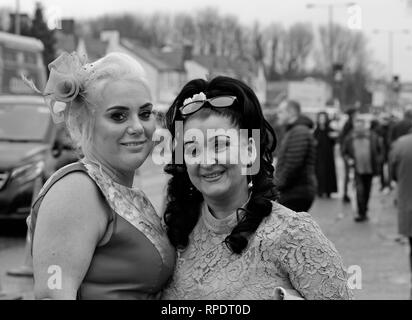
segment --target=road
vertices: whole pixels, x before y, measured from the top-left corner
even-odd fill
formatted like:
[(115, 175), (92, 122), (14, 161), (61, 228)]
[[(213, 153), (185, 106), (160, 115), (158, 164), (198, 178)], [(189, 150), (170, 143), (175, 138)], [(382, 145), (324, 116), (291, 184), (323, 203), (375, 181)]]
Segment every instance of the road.
[[(398, 241), (396, 209), (393, 200), (394, 194), (383, 194), (378, 191), (378, 179), (376, 179), (373, 189), (370, 205), (370, 222), (357, 224), (353, 221), (354, 213), (350, 205), (344, 205), (341, 200), (341, 195), (337, 194), (330, 199), (317, 199), (310, 212), (325, 234), (334, 244), (342, 256), (346, 266), (359, 265), (361, 272), (361, 289), (354, 289), (355, 299), (380, 299), (387, 300), (398, 299), (402, 300), (410, 298), (410, 276), (408, 256), (408, 244)], [(5, 236), (4, 234), (9, 228), (0, 228), (0, 270), (0, 291), (11, 293), (19, 293), (26, 299), (33, 299), (32, 290), (33, 282), (31, 278), (19, 278), (7, 276), (6, 271), (11, 268), (20, 265), (24, 258), (25, 232), (24, 228), (16, 228), (17, 232)], [(161, 210), (167, 176), (163, 175), (161, 169), (148, 161), (140, 170), (136, 180), (152, 201), (157, 210)]]

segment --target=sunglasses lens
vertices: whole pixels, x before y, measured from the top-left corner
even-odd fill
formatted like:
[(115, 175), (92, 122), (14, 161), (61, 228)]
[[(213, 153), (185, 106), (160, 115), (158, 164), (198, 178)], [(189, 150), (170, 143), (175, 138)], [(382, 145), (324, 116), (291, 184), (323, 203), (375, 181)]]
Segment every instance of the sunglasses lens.
[(235, 97), (225, 96), (221, 96), (223, 97), (217, 97), (213, 99), (210, 100), (210, 104), (215, 107), (227, 107), (232, 105), (235, 99)]
[(194, 101), (196, 102), (192, 102), (186, 105), (181, 108), (181, 113), (184, 115), (190, 114), (194, 112), (195, 112), (201, 108), (204, 103), (204, 101)]

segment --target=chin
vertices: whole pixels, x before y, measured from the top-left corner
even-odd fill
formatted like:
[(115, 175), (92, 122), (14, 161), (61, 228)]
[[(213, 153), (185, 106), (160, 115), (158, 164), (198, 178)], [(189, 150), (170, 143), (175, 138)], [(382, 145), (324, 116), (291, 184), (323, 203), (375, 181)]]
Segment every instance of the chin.
[(132, 159), (128, 159), (125, 163), (126, 166), (132, 170), (136, 170), (146, 161), (147, 157), (148, 156), (144, 157), (140, 156), (141, 157), (133, 157)]
[(230, 189), (226, 186), (217, 185), (215, 186), (209, 186), (205, 188), (202, 188), (202, 194), (203, 194), (208, 197), (221, 197), (227, 194), (229, 190)]

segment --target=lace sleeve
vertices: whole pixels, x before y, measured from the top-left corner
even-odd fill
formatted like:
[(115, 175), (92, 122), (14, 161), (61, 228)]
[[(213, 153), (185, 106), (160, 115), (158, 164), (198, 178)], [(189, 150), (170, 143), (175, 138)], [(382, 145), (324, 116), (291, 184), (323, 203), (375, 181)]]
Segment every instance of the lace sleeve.
[(306, 213), (294, 213), (287, 222), (287, 226), (283, 234), (279, 250), (283, 267), (288, 274), (290, 280), (294, 288), (306, 299), (324, 300), (331, 299), (335, 300), (346, 299), (353, 299), (353, 294), (347, 284), (347, 273), (343, 265), (342, 259), (332, 243), (327, 239), (316, 222)]

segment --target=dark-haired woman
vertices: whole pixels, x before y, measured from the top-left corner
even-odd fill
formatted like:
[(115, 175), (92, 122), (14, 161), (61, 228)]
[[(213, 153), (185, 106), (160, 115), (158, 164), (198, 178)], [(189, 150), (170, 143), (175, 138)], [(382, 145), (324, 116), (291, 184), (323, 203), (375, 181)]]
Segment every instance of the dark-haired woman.
[(334, 151), (335, 143), (338, 135), (330, 126), (329, 118), (327, 112), (320, 112), (317, 116), (317, 125), (314, 133), (314, 137), (316, 141), (316, 149), (317, 153), (315, 170), (316, 174), (318, 190), (318, 194), (321, 198), (324, 194), (328, 198), (330, 198), (331, 193), (337, 193), (337, 182)]
[[(209, 81), (195, 79), (186, 84), (173, 103), (166, 116), (167, 126), (178, 145), (183, 142), (183, 148), (175, 147), (173, 164), (166, 166), (166, 172), (172, 175), (168, 185), (168, 199), (164, 217), (170, 242), (178, 249), (178, 259), (173, 279), (164, 292), (163, 299), (276, 299), (280, 288), (295, 293), (304, 299), (347, 299), (353, 296), (347, 285), (347, 275), (340, 256), (331, 242), (324, 236), (319, 227), (307, 213), (297, 213), (277, 203), (273, 178), (272, 153), (275, 149), (276, 139), (273, 130), (263, 117), (260, 104), (254, 92), (242, 82), (228, 77), (217, 77)], [(178, 154), (178, 149), (183, 149), (184, 156)], [(179, 159), (183, 158), (183, 163), (179, 163)]]

